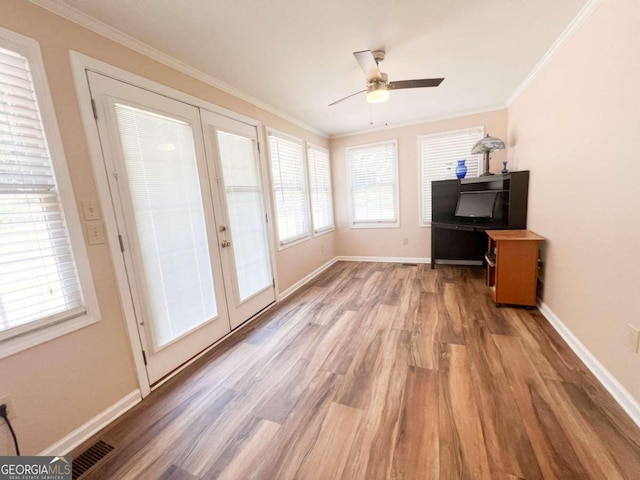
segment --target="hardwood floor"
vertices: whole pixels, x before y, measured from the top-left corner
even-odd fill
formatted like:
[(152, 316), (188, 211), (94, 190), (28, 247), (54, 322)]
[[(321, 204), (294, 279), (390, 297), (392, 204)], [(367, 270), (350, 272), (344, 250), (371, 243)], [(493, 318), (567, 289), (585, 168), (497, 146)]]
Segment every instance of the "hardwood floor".
[(487, 294), (482, 268), (438, 266), (434, 271), (423, 265), (338, 262), (316, 280), (161, 387), (97, 437), (117, 446), (116, 452), (85, 478), (95, 479), (367, 479), (640, 479), (640, 431), (582, 364), (537, 310), (496, 308)]

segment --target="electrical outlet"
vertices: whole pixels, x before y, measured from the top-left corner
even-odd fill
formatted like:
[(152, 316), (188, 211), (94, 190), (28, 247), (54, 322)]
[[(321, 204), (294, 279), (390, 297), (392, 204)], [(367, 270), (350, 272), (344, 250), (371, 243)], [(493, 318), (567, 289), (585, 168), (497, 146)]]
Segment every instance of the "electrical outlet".
[(637, 353), (639, 352), (640, 336), (640, 329), (632, 325), (628, 325), (627, 335), (626, 342), (627, 348), (632, 352)]
[(408, 237), (404, 237), (403, 240), (403, 245), (405, 245), (405, 246), (409, 244), (409, 239)]
[(105, 234), (103, 225), (101, 221), (91, 221), (86, 223), (86, 231), (89, 245), (105, 244)]
[[(4, 403), (7, 407), (7, 412), (9, 420), (12, 420), (17, 417), (17, 415), (15, 407), (10, 396), (11, 395), (6, 395), (1, 398), (0, 399), (0, 405)], [(4, 423), (1, 420), (0, 418), (0, 422), (0, 423)]]

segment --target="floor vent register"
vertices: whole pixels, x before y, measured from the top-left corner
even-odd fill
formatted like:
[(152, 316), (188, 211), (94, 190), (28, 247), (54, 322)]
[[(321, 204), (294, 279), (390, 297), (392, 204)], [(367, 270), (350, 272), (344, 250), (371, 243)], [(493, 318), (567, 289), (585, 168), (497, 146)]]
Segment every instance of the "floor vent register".
[(73, 480), (81, 479), (86, 474), (93, 469), (99, 464), (103, 462), (109, 455), (115, 451), (115, 447), (101, 440), (98, 441), (98, 442), (91, 446), (80, 455), (73, 460), (72, 475)]

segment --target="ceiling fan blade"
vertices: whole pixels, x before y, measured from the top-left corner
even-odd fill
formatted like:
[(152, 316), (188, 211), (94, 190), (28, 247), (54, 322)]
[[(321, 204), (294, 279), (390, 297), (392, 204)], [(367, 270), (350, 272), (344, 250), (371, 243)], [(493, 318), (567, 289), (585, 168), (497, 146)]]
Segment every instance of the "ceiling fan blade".
[(374, 80), (382, 80), (382, 76), (379, 69), (378, 65), (372, 53), (369, 49), (364, 51), (354, 52), (353, 55), (355, 56), (356, 60), (365, 74), (368, 83)]
[(436, 87), (440, 85), (445, 78), (433, 78), (431, 79), (423, 79), (409, 80), (389, 82), (387, 87), (390, 89), (405, 89), (409, 88), (432, 87)]
[(365, 88), (364, 90), (362, 90), (352, 94), (333, 102), (327, 106), (332, 106), (337, 104), (354, 96), (367, 91)]

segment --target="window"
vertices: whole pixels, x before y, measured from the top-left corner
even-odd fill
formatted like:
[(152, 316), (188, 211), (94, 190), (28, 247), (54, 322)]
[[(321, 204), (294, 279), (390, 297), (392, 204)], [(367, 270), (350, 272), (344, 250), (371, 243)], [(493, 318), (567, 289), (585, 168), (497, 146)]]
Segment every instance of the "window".
[(274, 132), (276, 131), (269, 131), (269, 142), (273, 193), (277, 220), (279, 242), (281, 246), (291, 243), (309, 236), (309, 212), (308, 195), (303, 156), (303, 141)]
[(432, 215), (431, 199), (431, 182), (451, 178), (456, 179), (455, 172), (458, 160), (465, 159), (468, 170), (467, 177), (477, 177), (481, 173), (482, 155), (471, 155), (470, 153), (474, 144), (485, 136), (483, 126), (470, 129), (447, 132), (419, 137), (421, 166), (422, 199), (421, 206), (421, 226), (430, 226)]
[(54, 117), (38, 46), (35, 41), (0, 28), (0, 334), (1, 358), (98, 320), (97, 309), (82, 237), (73, 205), (73, 197), (61, 154), (61, 144)]
[(330, 164), (329, 154), (327, 150), (313, 145), (308, 145), (308, 166), (312, 211), (313, 229), (316, 234), (330, 231), (334, 226), (331, 179)]
[(396, 141), (347, 148), (347, 154), (350, 194), (351, 208), (351, 221), (352, 227), (378, 228), (383, 227), (399, 227), (398, 199), (397, 148)]

